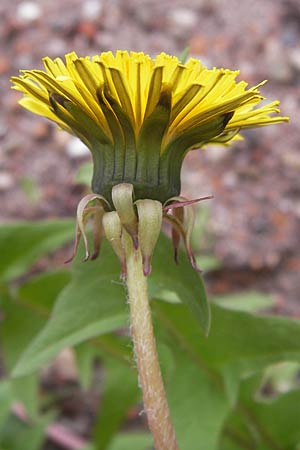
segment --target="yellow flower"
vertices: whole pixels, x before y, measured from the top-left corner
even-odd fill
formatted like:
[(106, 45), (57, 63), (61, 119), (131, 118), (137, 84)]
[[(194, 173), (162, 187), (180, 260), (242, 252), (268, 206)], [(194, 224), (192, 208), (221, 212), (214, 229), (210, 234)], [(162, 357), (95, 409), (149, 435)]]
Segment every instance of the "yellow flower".
[(66, 64), (60, 59), (43, 58), (45, 70), (23, 70), (21, 77), (13, 77), (14, 88), (23, 92), (25, 96), (19, 101), (22, 106), (55, 122), (62, 128), (79, 137), (91, 150), (94, 162), (94, 172), (92, 184), (93, 192), (103, 195), (111, 204), (111, 191), (113, 186), (125, 182), (133, 184), (136, 198), (150, 198), (164, 202), (180, 193), (180, 172), (183, 159), (188, 150), (212, 143), (226, 144), (239, 138), (240, 129), (267, 125), (287, 121), (286, 117), (272, 115), (279, 112), (277, 100), (259, 107), (263, 99), (259, 91), (260, 85), (248, 89), (245, 81), (236, 82), (238, 72), (225, 69), (206, 69), (199, 60), (191, 58), (183, 65), (177, 57), (162, 53), (153, 59), (143, 53), (118, 51), (114, 54), (107, 52), (91, 57), (80, 58), (73, 52), (66, 55)]
[(241, 137), (238, 132), (242, 129), (279, 123), (289, 119), (274, 115), (279, 112), (277, 100), (261, 106), (263, 98), (258, 90), (265, 82), (248, 89), (245, 81), (236, 82), (238, 72), (225, 69), (208, 69), (195, 59), (190, 59), (183, 65), (178, 58), (161, 53), (154, 60), (142, 53), (118, 51), (114, 54), (107, 52), (91, 57), (80, 58), (73, 52), (65, 56), (66, 64), (60, 59), (43, 58), (46, 71), (36, 70), (23, 70), (21, 76), (12, 78), (13, 88), (25, 93), (20, 102), (22, 106), (55, 122), (62, 128), (79, 137), (91, 150), (94, 166), (92, 185), (93, 194), (89, 194), (80, 201), (77, 211), (76, 251), (80, 237), (84, 239), (87, 260), (89, 253), (85, 225), (89, 217), (93, 217), (94, 258), (98, 255), (103, 234), (109, 240), (120, 261), (123, 275), (127, 274), (123, 237), (128, 233), (131, 237), (135, 248), (141, 250), (145, 275), (149, 275), (151, 268), (151, 257), (160, 229), (163, 217), (171, 226), (175, 260), (180, 239), (183, 238), (192, 266), (197, 269), (190, 242), (194, 218), (191, 205), (200, 199), (190, 201), (180, 196), (180, 173), (183, 160), (188, 150), (202, 147), (210, 143), (227, 144)]

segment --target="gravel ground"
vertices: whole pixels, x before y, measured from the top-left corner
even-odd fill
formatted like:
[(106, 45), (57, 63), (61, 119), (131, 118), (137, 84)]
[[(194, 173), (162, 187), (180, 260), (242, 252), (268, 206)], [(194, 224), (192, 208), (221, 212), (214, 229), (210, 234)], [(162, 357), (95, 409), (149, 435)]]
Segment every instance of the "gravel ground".
[(189, 154), (183, 169), (183, 192), (191, 197), (213, 194), (209, 227), (212, 238), (210, 248), (223, 262), (226, 270), (214, 277), (212, 290), (219, 292), (245, 287), (266, 289), (274, 294), (277, 304), (277, 311), (300, 316), (299, 238), (300, 224), (300, 189), (299, 176), (300, 162), (298, 121), (300, 97), (300, 3), (296, 0), (261, 1), (219, 0), (190, 0), (188, 8), (184, 0), (99, 0), (56, 0), (30, 1), (2, 0), (0, 7), (0, 143), (0, 187), (1, 207), (0, 216), (2, 220), (27, 219), (74, 215), (77, 203), (84, 189), (75, 182), (74, 176), (81, 163), (88, 159), (87, 152), (73, 139), (42, 119), (27, 112), (17, 105), (19, 94), (9, 89), (9, 77), (21, 69), (41, 68), (41, 58), (46, 55), (52, 57), (61, 56), (74, 49), (80, 56), (115, 49), (141, 50), (153, 55), (162, 51), (178, 54), (189, 44), (192, 56), (198, 57), (209, 66), (222, 66), (241, 70), (241, 77), (253, 85), (266, 78), (270, 81), (261, 91), (270, 100), (281, 99), (282, 114), (291, 116), (291, 123), (245, 132), (246, 140), (228, 148), (215, 147)]

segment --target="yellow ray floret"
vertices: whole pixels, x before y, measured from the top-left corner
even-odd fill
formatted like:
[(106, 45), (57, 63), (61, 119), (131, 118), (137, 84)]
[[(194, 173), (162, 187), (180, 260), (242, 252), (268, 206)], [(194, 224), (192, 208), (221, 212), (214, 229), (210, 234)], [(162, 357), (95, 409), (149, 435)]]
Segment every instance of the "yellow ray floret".
[(166, 92), (170, 97), (170, 108), (168, 122), (162, 142), (161, 153), (176, 138), (197, 129), (205, 130), (204, 125), (212, 122), (219, 117), (227, 117), (223, 129), (216, 128), (215, 136), (212, 131), (199, 137), (196, 132), (194, 140), (189, 147), (215, 142), (225, 143), (235, 139), (240, 129), (267, 125), (289, 120), (272, 114), (279, 112), (279, 102), (273, 102), (259, 107), (262, 100), (259, 90), (260, 85), (247, 89), (247, 84), (243, 81), (237, 82), (236, 78), (239, 72), (225, 69), (206, 69), (199, 60), (191, 58), (183, 65), (177, 57), (162, 53), (153, 59), (143, 53), (117, 51), (116, 54), (106, 52), (96, 56), (79, 58), (75, 52), (66, 55), (64, 63), (59, 57), (53, 60), (47, 57), (43, 59), (45, 70), (24, 70), (19, 77), (13, 77), (14, 88), (23, 92), (25, 96), (19, 101), (24, 107), (55, 122), (62, 128), (77, 135), (90, 146), (95, 131), (94, 138), (109, 142), (115, 141), (113, 120), (123, 129), (122, 119), (131, 126), (137, 139), (145, 121), (154, 111)]

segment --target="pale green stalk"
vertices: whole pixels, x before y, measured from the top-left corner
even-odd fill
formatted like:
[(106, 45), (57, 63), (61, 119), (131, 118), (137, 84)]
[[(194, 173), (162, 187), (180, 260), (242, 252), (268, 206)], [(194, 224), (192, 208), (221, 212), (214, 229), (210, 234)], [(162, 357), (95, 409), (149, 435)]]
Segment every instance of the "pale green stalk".
[(124, 240), (124, 245), (126, 254), (127, 270), (127, 284), (129, 300), (131, 321), (131, 331), (134, 344), (134, 348), (139, 377), (139, 383), (143, 393), (144, 406), (148, 421), (148, 424), (154, 440), (155, 450), (178, 450), (174, 429), (171, 420), (157, 353), (155, 340), (154, 336), (148, 296), (147, 279), (143, 273), (142, 255), (140, 249), (134, 249), (132, 239), (127, 235)]

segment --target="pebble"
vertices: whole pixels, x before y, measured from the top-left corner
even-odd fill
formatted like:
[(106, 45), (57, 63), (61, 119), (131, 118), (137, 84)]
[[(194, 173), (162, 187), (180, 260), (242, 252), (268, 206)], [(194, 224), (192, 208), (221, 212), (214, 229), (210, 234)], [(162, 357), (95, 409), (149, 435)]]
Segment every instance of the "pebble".
[(78, 26), (78, 32), (82, 35), (89, 39), (93, 40), (97, 32), (97, 24), (89, 20), (83, 20), (82, 22), (81, 20)]
[(55, 147), (60, 150), (63, 149), (65, 150), (67, 145), (69, 142), (71, 138), (70, 135), (63, 130), (59, 128), (55, 125), (53, 123), (53, 139), (55, 143)]
[(32, 129), (31, 133), (35, 140), (38, 141), (43, 141), (48, 139), (50, 131), (50, 127), (48, 122), (44, 121), (38, 121), (32, 128)]
[(26, 23), (34, 21), (40, 18), (42, 14), (42, 10), (39, 4), (35, 2), (28, 1), (19, 4), (16, 11), (16, 15), (18, 19), (22, 22)]
[(12, 176), (8, 173), (6, 172), (0, 172), (0, 191), (4, 191), (8, 190), (14, 186), (14, 180)]
[(207, 147), (205, 151), (205, 156), (208, 161), (215, 162), (221, 161), (227, 158), (228, 154), (228, 148), (224, 146), (223, 147), (219, 145), (214, 145), (212, 144)]
[[(60, 1), (18, 0), (14, 2), (3, 0), (0, 9), (5, 19), (0, 30), (2, 49), (0, 60), (3, 87), (1, 119), (5, 113), (4, 128), (0, 121), (1, 155), (4, 165), (0, 173), (0, 190), (4, 198), (2, 216), (23, 218), (22, 201), (16, 179), (27, 159), (26, 152), (30, 151), (32, 162), (37, 158), (37, 178), (41, 180), (43, 193), (48, 181), (44, 175), (55, 159), (62, 162), (57, 167), (53, 193), (43, 214), (54, 213), (53, 200), (60, 184), (65, 185), (65, 167), (75, 168), (74, 163), (89, 153), (81, 142), (51, 124), (52, 132), (48, 143), (41, 152), (39, 139), (47, 138), (46, 129), (27, 125), (28, 115), (17, 103), (21, 93), (7, 90), (9, 73), (17, 74), (19, 68), (31, 69), (41, 67), (40, 56), (47, 55), (54, 57), (75, 49), (81, 55), (119, 48), (135, 48), (154, 55), (163, 49), (169, 53), (178, 55), (188, 43), (193, 57), (201, 57), (202, 62), (209, 67), (218, 66), (241, 69), (241, 78), (252, 84), (269, 77), (270, 83), (261, 91), (269, 98), (281, 100), (282, 114), (291, 116), (291, 123), (258, 130), (251, 130), (245, 143), (236, 143), (235, 148), (209, 147), (203, 152), (196, 152), (199, 157), (197, 169), (192, 159), (191, 169), (186, 169), (182, 177), (188, 191), (195, 193), (190, 198), (213, 193), (216, 199), (208, 203), (213, 212), (208, 226), (216, 228), (217, 239), (223, 243), (222, 254), (228, 263), (247, 264), (250, 259), (255, 267), (262, 264), (254, 255), (260, 253), (264, 264), (276, 264), (278, 254), (299, 253), (296, 225), (300, 218), (300, 207), (297, 172), (300, 168), (298, 144), (300, 51), (298, 15), (291, 11), (288, 22), (279, 15), (286, 2), (255, 1), (256, 8), (249, 8), (238, 0), (233, 0), (231, 9), (224, 0), (194, 0), (186, 4), (180, 0), (165, 3), (160, 0), (76, 0)], [(263, 211), (277, 208), (288, 216), (289, 224), (295, 222), (294, 228), (284, 228), (279, 221), (275, 223), (273, 233), (262, 233), (259, 240), (250, 226), (248, 209), (260, 215), (260, 207)], [(241, 164), (256, 166), (260, 175), (240, 169)], [(244, 223), (238, 225), (240, 210), (245, 216)], [(254, 149), (261, 148), (262, 158)], [(244, 159), (239, 148), (246, 150)], [(289, 202), (281, 205), (283, 196)], [(45, 159), (41, 159), (40, 153), (45, 153)], [(81, 22), (81, 34), (77, 29)], [(299, 0), (290, 0), (296, 5)], [(53, 150), (54, 154), (46, 154)]]
[(0, 138), (2, 138), (6, 135), (8, 131), (8, 127), (7, 126), (4, 122), (5, 121), (0, 120)]
[(1, 54), (0, 59), (0, 74), (3, 74), (9, 71), (10, 67), (10, 62), (9, 58), (3, 55), (3, 57)]
[(267, 254), (266, 253), (265, 261), (266, 265), (270, 268), (273, 268), (277, 266), (280, 262), (280, 255), (279, 253), (274, 251), (275, 252), (271, 252)]
[(237, 186), (238, 182), (237, 174), (233, 171), (229, 171), (225, 173), (223, 177), (223, 183), (225, 187), (230, 188), (234, 188)]
[(134, 10), (134, 16), (136, 17), (136, 21), (145, 29), (149, 31), (158, 30), (162, 29), (165, 24), (165, 15), (158, 6), (154, 7), (151, 3), (145, 2), (143, 7), (139, 7)]
[(294, 212), (296, 217), (300, 219), (300, 202), (296, 203), (295, 202), (293, 206), (293, 210)]
[(197, 16), (195, 12), (189, 8), (177, 8), (175, 9), (171, 9), (171, 10), (168, 15), (168, 20), (171, 25), (175, 27), (177, 27), (184, 30), (185, 31), (189, 30), (197, 25), (198, 21), (198, 20)]
[(33, 58), (32, 54), (28, 53), (19, 53), (15, 58), (15, 62), (16, 66), (22, 68), (24, 71), (25, 69), (29, 70), (32, 68), (33, 64)]
[(90, 1), (85, 1), (82, 5), (81, 11), (81, 15), (84, 19), (93, 20), (102, 13), (103, 9), (103, 5), (101, 1), (97, 0), (88, 0)]
[(102, 32), (97, 32), (95, 36), (95, 45), (100, 49), (107, 49), (112, 48), (114, 41), (114, 37), (110, 32), (100, 31)]
[(288, 55), (283, 46), (275, 39), (270, 39), (267, 43), (266, 47), (265, 58), (265, 62), (267, 74), (267, 77), (271, 80), (281, 83), (289, 83), (293, 80), (294, 72), (288, 59)]
[(300, 167), (300, 155), (298, 151), (285, 151), (280, 155), (283, 162), (285, 166), (296, 170), (298, 169), (299, 171)]
[(292, 67), (298, 72), (300, 72), (300, 48), (298, 47), (294, 48), (289, 51), (289, 61)]
[[(105, 10), (105, 16), (103, 22), (103, 23), (105, 30), (109, 30), (115, 35), (120, 26), (123, 32), (124, 28), (125, 29), (123, 20), (125, 19), (122, 16), (122, 12), (118, 5), (113, 2), (107, 2)], [(123, 40), (121, 42), (123, 45)]]
[(66, 146), (66, 151), (68, 156), (72, 159), (77, 159), (82, 158), (90, 154), (89, 150), (87, 148), (79, 139), (75, 137), (71, 137)]
[(190, 38), (189, 42), (188, 42), (190, 50), (190, 54), (195, 55), (201, 55), (206, 54), (206, 53), (209, 48), (209, 40), (207, 40), (205, 36), (196, 34)]
[(265, 265), (265, 263), (263, 257), (259, 255), (252, 255), (249, 259), (249, 265), (251, 269), (257, 271), (262, 269)]
[(60, 382), (67, 381), (76, 381), (78, 378), (78, 374), (75, 362), (75, 358), (73, 350), (69, 348), (65, 348), (59, 353), (51, 364), (43, 369), (42, 374), (43, 377), (51, 376), (55, 376)]
[(64, 39), (54, 37), (54, 38), (50, 40), (47, 44), (46, 53), (49, 56), (54, 58), (58, 55), (63, 55), (68, 52), (68, 47)]

